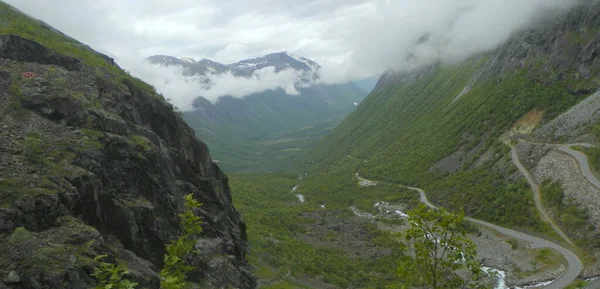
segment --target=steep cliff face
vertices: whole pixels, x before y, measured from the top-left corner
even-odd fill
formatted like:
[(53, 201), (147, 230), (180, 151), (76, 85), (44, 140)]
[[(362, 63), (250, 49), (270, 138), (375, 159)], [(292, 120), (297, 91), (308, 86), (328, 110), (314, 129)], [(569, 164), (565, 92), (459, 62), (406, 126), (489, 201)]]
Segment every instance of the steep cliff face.
[[(233, 206), (227, 178), (212, 160), (205, 144), (195, 138), (194, 133), (168, 103), (147, 86), (124, 73), (104, 56), (85, 50), (84, 54), (98, 62), (84, 61), (75, 56), (56, 52), (50, 42), (46, 45), (15, 35), (0, 35), (0, 288), (91, 288), (96, 281), (91, 277), (94, 256), (106, 254), (110, 262), (118, 262), (129, 269), (131, 277), (147, 288), (159, 288), (158, 271), (162, 266), (165, 245), (177, 237), (181, 231), (177, 214), (183, 210), (183, 196), (190, 193), (204, 204), (196, 213), (202, 217), (204, 232), (195, 247), (201, 251), (188, 260), (197, 267), (188, 279), (212, 288), (254, 288), (254, 277), (245, 269), (246, 239), (245, 224)], [(15, 17), (23, 17), (0, 2), (3, 12)], [(78, 44), (71, 49), (86, 49)]]

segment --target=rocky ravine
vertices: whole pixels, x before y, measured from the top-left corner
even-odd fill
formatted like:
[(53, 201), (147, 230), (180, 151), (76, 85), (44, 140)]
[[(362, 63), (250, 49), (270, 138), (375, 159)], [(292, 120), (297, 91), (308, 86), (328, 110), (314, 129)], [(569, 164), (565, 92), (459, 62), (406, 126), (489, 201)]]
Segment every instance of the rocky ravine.
[[(188, 259), (197, 268), (189, 275), (189, 279), (208, 288), (254, 288), (255, 280), (245, 268), (247, 247), (245, 225), (237, 211), (233, 208), (227, 178), (212, 160), (205, 144), (195, 138), (194, 133), (161, 97), (141, 86), (132, 78), (119, 76), (111, 69), (93, 67), (76, 58), (60, 55), (33, 41), (10, 35), (0, 35), (0, 288), (91, 288), (96, 281), (90, 276), (95, 265), (92, 258), (106, 253), (108, 262), (116, 262), (128, 268), (130, 277), (140, 284), (140, 288), (159, 288), (158, 272), (162, 265), (165, 244), (176, 238), (180, 232), (177, 214), (183, 210), (183, 195), (191, 193), (205, 205), (195, 212), (202, 217), (205, 232), (195, 247), (201, 251)], [(34, 72), (34, 78), (21, 78), (22, 72)]]

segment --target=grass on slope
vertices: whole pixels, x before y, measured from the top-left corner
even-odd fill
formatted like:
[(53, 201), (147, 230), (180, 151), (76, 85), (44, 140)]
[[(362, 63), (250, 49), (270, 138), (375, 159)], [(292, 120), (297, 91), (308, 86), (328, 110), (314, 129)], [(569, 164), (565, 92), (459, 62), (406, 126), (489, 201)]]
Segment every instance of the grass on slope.
[[(575, 146), (573, 149), (577, 150), (583, 153), (587, 156), (590, 168), (596, 176), (596, 177), (600, 176), (600, 147), (597, 145), (589, 148)], [(592, 126), (591, 131), (592, 135), (594, 136), (596, 140), (600, 139), (600, 122), (598, 122)]]
[(74, 57), (80, 59), (92, 67), (103, 68), (112, 74), (115, 78), (120, 80), (127, 79), (133, 82), (136, 86), (153, 95), (162, 99), (165, 99), (156, 93), (155, 88), (111, 64), (99, 54), (86, 47), (85, 45), (51, 28), (39, 21), (25, 15), (4, 2), (0, 1), (0, 35), (6, 35), (10, 34), (33, 40), (60, 54)]

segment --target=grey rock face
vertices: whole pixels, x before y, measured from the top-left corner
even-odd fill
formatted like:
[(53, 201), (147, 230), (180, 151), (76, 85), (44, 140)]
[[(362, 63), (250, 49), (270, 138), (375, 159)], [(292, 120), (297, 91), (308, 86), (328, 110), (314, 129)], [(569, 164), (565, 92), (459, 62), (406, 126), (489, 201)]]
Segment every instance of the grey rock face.
[(17, 272), (13, 270), (12, 270), (5, 279), (5, 283), (10, 284), (14, 284), (22, 282)]
[(44, 47), (36, 42), (13, 35), (0, 35), (0, 54), (4, 58), (22, 62), (33, 62), (43, 64), (52, 64), (61, 66), (69, 70), (77, 70), (83, 67), (81, 60), (72, 57), (60, 55)]
[(575, 160), (566, 155), (553, 150), (543, 158), (538, 164), (533, 172), (534, 177), (540, 183), (547, 178), (561, 182), (566, 197), (572, 199), (580, 206), (586, 209), (590, 217), (590, 223), (596, 227), (600, 227), (600, 191), (586, 180), (581, 174), (578, 166)]
[(534, 137), (539, 140), (549, 140), (568, 139), (582, 135), (587, 128), (587, 126), (600, 118), (600, 91), (599, 91), (579, 103), (563, 114), (538, 129), (534, 133)]
[[(600, 25), (600, 1), (594, 0), (584, 0), (567, 12), (553, 12), (557, 15), (547, 15), (526, 29), (517, 33), (501, 46), (491, 53), (485, 55), (490, 58), (485, 62), (482, 68), (475, 72), (467, 86), (456, 96), (455, 100), (461, 97), (468, 92), (477, 84), (487, 81), (502, 82), (508, 74), (521, 70), (526, 70), (529, 77), (537, 82), (547, 85), (573, 77), (578, 80), (587, 79), (598, 74), (598, 56), (600, 52), (600, 35), (597, 30)], [(410, 72), (402, 71), (398, 72), (389, 71), (382, 75), (376, 89), (399, 83), (409, 83), (431, 74), (439, 67), (439, 62), (434, 64), (418, 66)], [(600, 88), (596, 83), (585, 86), (577, 86), (567, 85), (566, 89), (572, 96), (589, 96)]]
[[(600, 44), (600, 37), (592, 28), (600, 26), (600, 20), (597, 16), (600, 11), (600, 1), (581, 1), (580, 5), (565, 13), (548, 17), (531, 28), (517, 34), (495, 52), (492, 58), (486, 63), (482, 79), (496, 78), (503, 73), (525, 68), (531, 71), (541, 71), (538, 81), (547, 84), (569, 77), (564, 73), (568, 70), (579, 71), (579, 77), (584, 79), (590, 75), (589, 71), (594, 65)], [(569, 92), (575, 95), (581, 94), (588, 95), (595, 91), (571, 87)], [(539, 64), (527, 60), (531, 59), (539, 61)], [(555, 72), (553, 77), (547, 76)]]

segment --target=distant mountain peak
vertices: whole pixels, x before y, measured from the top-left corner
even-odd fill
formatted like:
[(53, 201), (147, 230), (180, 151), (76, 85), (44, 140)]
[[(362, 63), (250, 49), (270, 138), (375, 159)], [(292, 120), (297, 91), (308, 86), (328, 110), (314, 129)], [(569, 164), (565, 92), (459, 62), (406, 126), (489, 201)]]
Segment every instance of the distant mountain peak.
[(187, 62), (182, 60), (179, 58), (167, 55), (156, 55), (148, 57), (145, 60), (152, 64), (157, 64), (165, 66), (170, 66), (168, 65), (187, 63)]
[(231, 69), (234, 74), (241, 76), (247, 76), (252, 74), (256, 71), (268, 67), (273, 67), (276, 72), (288, 69), (305, 72), (314, 72), (318, 70), (320, 66), (307, 58), (291, 54), (285, 51), (281, 52), (272, 53), (259, 57), (243, 60), (232, 64), (226, 65)]
[(285, 51), (268, 54), (254, 58), (242, 60), (238, 62), (226, 65), (220, 63), (206, 58), (197, 61), (193, 58), (189, 57), (176, 57), (164, 55), (157, 55), (149, 57), (146, 60), (153, 64), (158, 64), (164, 66), (176, 65), (181, 66), (187, 71), (187, 74), (206, 75), (207, 73), (214, 74), (226, 73), (229, 72), (236, 76), (243, 77), (248, 77), (252, 75), (257, 71), (269, 67), (273, 67), (276, 72), (288, 69), (292, 69), (304, 73), (316, 72), (320, 67), (317, 63), (305, 57), (293, 54)]

